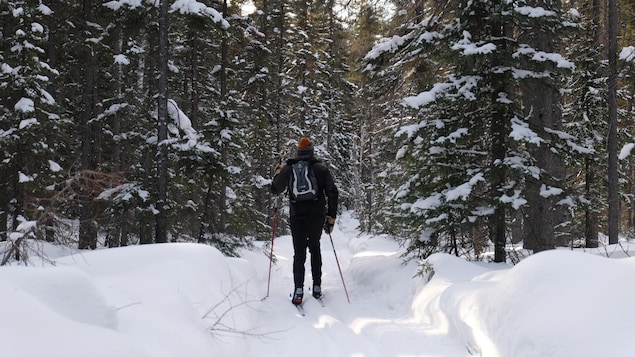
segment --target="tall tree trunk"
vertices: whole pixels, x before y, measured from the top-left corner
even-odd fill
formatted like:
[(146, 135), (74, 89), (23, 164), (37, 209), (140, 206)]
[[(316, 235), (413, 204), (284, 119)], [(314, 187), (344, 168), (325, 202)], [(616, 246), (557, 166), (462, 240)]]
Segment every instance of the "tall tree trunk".
[[(330, 75), (329, 78), (329, 87), (328, 97), (329, 109), (327, 125), (327, 131), (326, 144), (327, 150), (332, 156), (331, 152), (335, 145), (332, 140), (334, 130), (335, 110), (335, 89), (337, 81), (334, 75)], [(328, 48), (330, 69), (335, 73), (336, 63), (336, 56), (334, 47), (335, 45), (335, 25), (334, 0), (328, 0), (327, 7), (327, 11), (329, 26), (329, 44)]]
[[(11, 195), (13, 194), (10, 188), (12, 180), (11, 170), (5, 170), (3, 165), (3, 170), (0, 170), (0, 241), (6, 241), (8, 237), (8, 229), (10, 206), (9, 204)], [(11, 165), (7, 165), (10, 167)]]
[(362, 140), (361, 145), (361, 175), (363, 191), (365, 194), (365, 201), (364, 201), (366, 216), (365, 224), (361, 226), (365, 228), (365, 232), (372, 232), (375, 219), (375, 209), (374, 205), (375, 189), (374, 183), (375, 177), (374, 173), (375, 169), (374, 160), (374, 136), (375, 124), (374, 126), (375, 116), (374, 107), (369, 105), (365, 116), (366, 122), (361, 126), (362, 133), (360, 136)]
[[(227, 84), (228, 50), (227, 35), (224, 31), (221, 42), (221, 61), (220, 84), (220, 98), (222, 103), (228, 104), (227, 97)], [(225, 233), (227, 218), (227, 190), (229, 183), (228, 173), (225, 169), (222, 171), (221, 188), (219, 196), (220, 217), (218, 231), (220, 233)], [(221, 146), (221, 161), (225, 167), (229, 166), (229, 155), (230, 143), (223, 140)], [(222, 122), (227, 129), (231, 124), (227, 117), (230, 108), (224, 108)], [(227, 0), (223, 0), (222, 11), (223, 17), (227, 17)]]
[(609, 123), (608, 142), (608, 228), (609, 244), (618, 244), (619, 222), (619, 213), (618, 180), (617, 150), (618, 146), (617, 141), (617, 127), (618, 123), (617, 116), (617, 19), (617, 0), (608, 0), (608, 16), (609, 38), (608, 52), (609, 64), (608, 89), (608, 119)]
[[(118, 226), (113, 232), (107, 243), (109, 248), (123, 246), (123, 242), (128, 238), (124, 238), (127, 233), (127, 221), (128, 209), (124, 209), (122, 213), (114, 220), (119, 222)], [(122, 101), (125, 95), (124, 90), (124, 76), (122, 64), (117, 64), (115, 68), (115, 79), (117, 84), (116, 91), (116, 97)], [(113, 172), (121, 172), (123, 165), (122, 161), (123, 159), (121, 144), (115, 144), (112, 152)], [(115, 53), (122, 53), (124, 37), (121, 28), (118, 27), (113, 30), (113, 38), (115, 38), (114, 47)], [(121, 131), (121, 115), (114, 115), (112, 118), (112, 129), (113, 137), (120, 137)]]
[(284, 51), (285, 45), (284, 41), (285, 29), (285, 14), (284, 7), (285, 5), (284, 0), (278, 2), (279, 7), (277, 17), (278, 21), (277, 28), (276, 50), (277, 56), (277, 66), (275, 74), (276, 82), (276, 90), (275, 107), (277, 131), (277, 141), (280, 142), (281, 138), (281, 127), (285, 124), (281, 123), (283, 110), (282, 105), (283, 85), (284, 57), (285, 59)]
[(158, 94), (157, 98), (158, 102), (158, 118), (157, 122), (158, 130), (158, 135), (156, 164), (157, 170), (156, 176), (157, 188), (157, 213), (155, 216), (156, 223), (155, 230), (155, 243), (164, 243), (168, 241), (167, 234), (168, 219), (167, 214), (168, 207), (167, 198), (167, 125), (168, 115), (167, 106), (168, 90), (167, 86), (168, 66), (168, 30), (167, 26), (168, 0), (160, 0), (159, 28), (159, 66)]
[[(92, 50), (90, 41), (86, 41), (83, 49), (84, 71), (84, 87), (82, 92), (83, 100), (83, 110), (80, 119), (81, 151), (80, 164), (80, 184), (84, 192), (80, 196), (80, 212), (79, 243), (78, 245), (79, 249), (95, 249), (97, 242), (97, 226), (91, 194), (89, 189), (90, 183), (86, 182), (87, 178), (83, 177), (85, 172), (93, 169), (94, 136), (91, 127), (91, 121), (96, 115), (96, 65)], [(84, 0), (83, 5), (83, 9), (84, 19), (86, 23), (92, 23), (94, 17), (93, 0)], [(90, 30), (86, 29), (86, 36), (90, 36)]]
[[(598, 237), (599, 233), (597, 213), (590, 207), (585, 208), (585, 246), (588, 248), (597, 248), (599, 245)], [(596, 180), (594, 167), (592, 167), (592, 159), (586, 159), (585, 162), (586, 179), (585, 186), (585, 193), (586, 197), (593, 197), (598, 193), (592, 188)]]
[[(6, 241), (8, 236), (7, 232), (8, 226), (8, 204), (3, 199), (0, 203), (0, 242)], [(0, 190), (0, 196), (9, 192), (2, 187)]]
[[(523, 226), (525, 248), (530, 249), (536, 252), (553, 249), (557, 244), (555, 227), (564, 221), (564, 210), (555, 208), (555, 197), (545, 197), (541, 195), (542, 185), (550, 185), (559, 184), (564, 177), (564, 163), (558, 155), (551, 151), (550, 135), (544, 129), (562, 130), (562, 115), (560, 99), (560, 95), (557, 90), (558, 86), (554, 79), (541, 79), (539, 80), (528, 80), (523, 89), (524, 114), (529, 120), (529, 126), (538, 132), (547, 142), (532, 148), (531, 152), (538, 166), (541, 170), (540, 179), (528, 181), (527, 192), (528, 209), (525, 217), (527, 221)], [(549, 53), (558, 53), (557, 39), (554, 34), (547, 31), (537, 24), (525, 32), (521, 40), (532, 48)], [(559, 8), (555, 0), (528, 1), (528, 5), (539, 7), (558, 12)], [(556, 70), (552, 64), (550, 70)]]
[(190, 88), (188, 88), (190, 92), (190, 113), (189, 117), (194, 129), (199, 129), (199, 110), (200, 96), (198, 88), (199, 74), (199, 33), (195, 30), (191, 30), (189, 34), (190, 41), (190, 65), (189, 63), (190, 69)]
[[(587, 248), (597, 248), (599, 244), (598, 236), (599, 232), (599, 226), (597, 212), (591, 207), (587, 207), (585, 210), (585, 244)], [(585, 159), (585, 194), (588, 199), (594, 197), (598, 194), (594, 189), (596, 182), (595, 168), (591, 163), (591, 158)], [(599, 46), (600, 44), (600, 0), (592, 0), (592, 15), (593, 37), (593, 44)]]
[[(493, 73), (491, 78), (493, 87), (491, 98), (492, 105), (494, 109), (492, 113), (491, 128), (492, 141), (491, 146), (492, 174), (492, 202), (496, 202), (495, 212), (491, 218), (492, 239), (494, 243), (494, 262), (506, 262), (506, 253), (505, 249), (506, 241), (506, 210), (504, 205), (500, 199), (506, 184), (506, 172), (504, 161), (507, 151), (506, 144), (509, 133), (508, 124), (510, 119), (505, 108), (506, 104), (499, 103), (501, 93), (509, 93), (506, 87), (506, 83), (509, 83), (504, 72)], [(492, 24), (492, 31), (491, 35), (493, 39), (501, 39), (497, 44), (497, 50), (499, 54), (493, 58), (492, 68), (496, 68), (501, 65), (500, 61), (500, 57), (506, 55), (506, 30), (504, 22), (495, 20)], [(502, 12), (502, 4), (498, 5)]]

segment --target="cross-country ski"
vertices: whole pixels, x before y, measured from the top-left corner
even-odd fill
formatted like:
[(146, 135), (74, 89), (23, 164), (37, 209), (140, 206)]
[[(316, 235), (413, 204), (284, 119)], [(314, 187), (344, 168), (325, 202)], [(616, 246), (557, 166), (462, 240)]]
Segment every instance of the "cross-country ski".
[(303, 304), (296, 304), (298, 305), (293, 305), (296, 309), (298, 313), (302, 316), (306, 316), (306, 313), (304, 309)]

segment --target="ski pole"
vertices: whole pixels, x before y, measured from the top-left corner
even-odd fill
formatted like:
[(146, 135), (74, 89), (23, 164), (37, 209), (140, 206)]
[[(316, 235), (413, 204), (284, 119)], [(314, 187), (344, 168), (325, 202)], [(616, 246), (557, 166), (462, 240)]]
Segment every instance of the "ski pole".
[(277, 222), (277, 200), (274, 199), (273, 221), (272, 228), (271, 246), (270, 253), (270, 258), (269, 271), (268, 278), (267, 293), (266, 297), (269, 297), (270, 287), (271, 276), (272, 268), (273, 256), (274, 240)]
[(338, 268), (341, 279), (344, 289), (347, 299), (348, 303), (350, 303), (350, 300), (344, 280), (342, 272), (337, 255), (332, 238), (331, 233), (329, 233), (329, 237), (333, 248), (333, 250)]

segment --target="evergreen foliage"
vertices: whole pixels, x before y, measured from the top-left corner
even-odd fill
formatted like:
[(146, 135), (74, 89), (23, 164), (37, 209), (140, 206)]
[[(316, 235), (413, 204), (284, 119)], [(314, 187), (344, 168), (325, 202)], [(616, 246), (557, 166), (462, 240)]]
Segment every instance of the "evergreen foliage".
[[(242, 14), (243, 1), (170, 1), (168, 62), (167, 215), (169, 240), (211, 244), (232, 256), (255, 239), (270, 240), (274, 201), (267, 186), (274, 166), (294, 155), (298, 137), (311, 136), (318, 155), (331, 169), (340, 189), (341, 209), (355, 209), (363, 232), (390, 234), (403, 241), (409, 259), (443, 251), (472, 258), (492, 257), (504, 262), (507, 244), (520, 242), (536, 251), (569, 244), (597, 245), (597, 233), (605, 229), (607, 101), (606, 55), (601, 38), (605, 24), (596, 8), (562, 9), (557, 1), (398, 1), (388, 2), (267, 0), (254, 1), (257, 12)], [(158, 8), (155, 2), (123, 0), (43, 3), (31, 0), (11, 0), (0, 3), (0, 128), (0, 226), (0, 239), (28, 236), (20, 223), (37, 222), (33, 236), (83, 248), (112, 247), (154, 242), (157, 181)], [(620, 142), (630, 144), (633, 61), (624, 55), (620, 75)], [(632, 191), (634, 171), (625, 149), (621, 166), (626, 231), (635, 225)], [(279, 209), (278, 234), (287, 232), (285, 209)], [(632, 23), (622, 27), (624, 38), (632, 38)]]
[[(409, 253), (412, 257), (424, 257), (439, 250), (465, 256), (479, 255), (487, 244), (482, 237), (489, 237), (494, 249), (496, 261), (504, 261), (508, 225), (520, 216), (515, 213), (526, 205), (525, 191), (529, 182), (551, 182), (548, 171), (537, 165), (539, 152), (557, 145), (553, 139), (555, 128), (539, 128), (529, 121), (533, 112), (525, 98), (528, 93), (538, 96), (527, 84), (535, 81), (557, 86), (557, 67), (569, 64), (556, 53), (543, 53), (523, 42), (519, 35), (527, 31), (527, 21), (535, 17), (541, 26), (566, 26), (565, 22), (547, 10), (531, 7), (522, 2), (502, 2), (477, 1), (465, 3), (450, 3), (436, 11), (427, 8), (428, 17), (406, 26), (402, 33), (380, 43), (367, 56), (374, 75), (395, 75), (394, 67), (402, 66), (404, 74), (413, 66), (418, 69), (437, 68), (431, 77), (417, 76), (418, 70), (409, 78), (398, 74), (421, 92), (416, 95), (404, 97), (403, 104), (418, 109), (418, 113), (395, 133), (401, 147), (397, 155), (400, 167), (393, 182), (397, 184), (399, 175), (404, 178), (394, 192), (393, 223), (399, 224), (395, 229), (405, 238)], [(392, 89), (387, 92), (391, 94), (399, 91)]]

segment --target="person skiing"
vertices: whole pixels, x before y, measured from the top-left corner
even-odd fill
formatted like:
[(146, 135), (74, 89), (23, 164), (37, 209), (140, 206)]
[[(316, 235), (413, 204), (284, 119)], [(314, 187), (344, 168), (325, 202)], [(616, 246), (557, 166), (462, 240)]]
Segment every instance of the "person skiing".
[[(294, 254), (293, 266), (294, 288), (292, 303), (298, 305), (302, 304), (305, 273), (306, 250), (309, 249), (313, 283), (312, 290), (312, 295), (318, 299), (322, 297), (321, 282), (321, 269), (322, 263), (320, 247), (321, 232), (323, 228), (328, 234), (332, 232), (336, 218), (339, 193), (329, 169), (315, 157), (313, 144), (309, 138), (302, 136), (297, 145), (297, 152), (296, 157), (289, 159), (275, 168), (271, 188), (271, 193), (277, 195), (287, 191), (290, 199), (290, 226), (293, 240)], [(304, 177), (303, 183), (309, 186), (308, 191), (313, 191), (306, 197), (300, 197), (297, 180), (302, 180), (302, 176)], [(304, 163), (308, 170), (303, 175), (298, 175)]]

